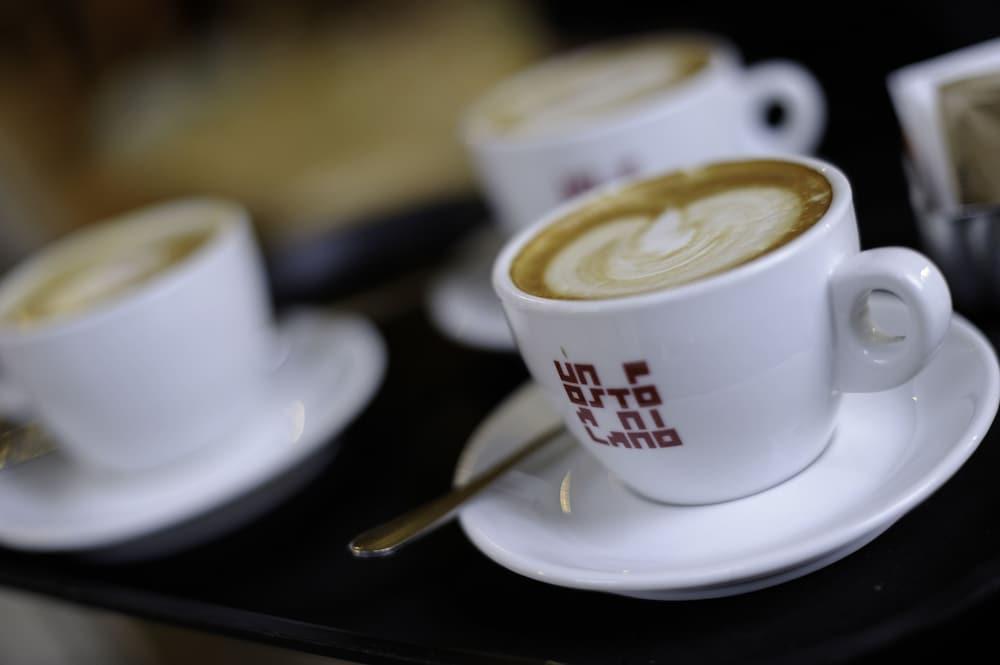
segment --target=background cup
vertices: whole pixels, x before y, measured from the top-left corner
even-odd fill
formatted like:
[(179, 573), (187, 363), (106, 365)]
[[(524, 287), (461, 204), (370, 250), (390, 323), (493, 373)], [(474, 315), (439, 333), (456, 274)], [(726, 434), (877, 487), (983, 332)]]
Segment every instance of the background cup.
[(207, 229), (212, 234), (194, 253), (120, 297), (81, 312), (21, 329), (0, 319), (0, 361), (10, 382), (25, 393), (32, 413), (55, 435), (64, 450), (82, 463), (121, 470), (149, 467), (177, 458), (214, 441), (231, 429), (261, 393), (273, 358), (271, 317), (262, 264), (246, 212), (237, 205), (221, 201), (194, 199), (154, 206), (68, 236), (17, 267), (0, 282), (0, 312), (6, 312), (33, 283), (67, 256), (99, 250), (109, 238), (140, 241)]
[[(507, 243), (494, 265), (493, 281), (526, 364), (579, 442), (628, 485), (649, 498), (683, 504), (711, 503), (745, 496), (777, 484), (804, 469), (822, 452), (833, 433), (842, 392), (869, 392), (891, 388), (910, 380), (925, 364), (948, 330), (952, 302), (943, 276), (926, 257), (905, 248), (883, 248), (860, 252), (849, 182), (838, 169), (816, 160), (792, 159), (826, 174), (834, 195), (826, 215), (792, 242), (735, 269), (685, 285), (621, 298), (601, 300), (553, 300), (529, 295), (513, 285), (509, 266), (524, 244), (548, 224), (621, 186), (616, 183), (557, 209)], [(894, 293), (909, 310), (909, 324), (904, 338), (881, 334), (868, 318), (867, 297), (874, 289)]]
[[(712, 45), (712, 54), (706, 67), (656, 96), (588, 124), (585, 128), (534, 137), (505, 136), (489, 133), (479, 122), (492, 97), (554, 65), (582, 52), (571, 53), (527, 71), (494, 89), (471, 108), (463, 120), (462, 135), (497, 221), (509, 235), (530, 224), (557, 205), (595, 185), (626, 176), (648, 173), (718, 158), (760, 153), (810, 153), (819, 142), (825, 125), (825, 105), (822, 90), (815, 78), (798, 64), (786, 61), (770, 61), (743, 68), (737, 49), (717, 37), (699, 35), (695, 37)], [(767, 114), (772, 105), (782, 108), (783, 118), (776, 126), (768, 123)]]

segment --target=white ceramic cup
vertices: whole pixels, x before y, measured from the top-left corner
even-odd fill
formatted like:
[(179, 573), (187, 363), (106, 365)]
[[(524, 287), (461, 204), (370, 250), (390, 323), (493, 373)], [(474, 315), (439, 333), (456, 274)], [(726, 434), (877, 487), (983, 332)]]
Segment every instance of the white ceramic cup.
[[(744, 265), (692, 283), (643, 294), (604, 300), (561, 300), (541, 298), (522, 291), (511, 281), (510, 266), (524, 244), (552, 222), (621, 186), (610, 185), (554, 211), (509, 241), (494, 264), (493, 282), (526, 365), (580, 443), (631, 488), (652, 499), (679, 504), (710, 503), (742, 497), (778, 484), (805, 468), (821, 454), (833, 434), (842, 393), (879, 391), (903, 384), (922, 369), (950, 326), (951, 302), (946, 281), (929, 259), (906, 248), (881, 248), (861, 252), (849, 183), (840, 170), (817, 160), (789, 158), (822, 172), (832, 185), (833, 199), (824, 217), (794, 240)], [(867, 297), (874, 289), (892, 292), (908, 307), (910, 321), (904, 338), (882, 335), (868, 318)]]
[[(587, 49), (555, 58), (502, 83), (471, 107), (464, 116), (461, 133), (497, 221), (507, 234), (515, 233), (561, 203), (595, 185), (630, 175), (649, 173), (718, 158), (761, 153), (810, 153), (817, 146), (825, 126), (825, 103), (821, 87), (809, 72), (795, 62), (775, 60), (744, 67), (737, 50), (719, 37), (700, 35), (695, 37), (711, 45), (710, 60), (700, 71), (653, 96), (575, 129), (534, 136), (503, 135), (491, 132), (482, 120), (494, 98), (506, 94), (509, 89), (545, 76), (547, 70), (587, 53)], [(784, 109), (783, 121), (772, 127), (766, 120), (766, 111), (773, 104)], [(662, 39), (687, 38), (691, 35), (663, 35)]]
[[(219, 439), (234, 426), (263, 391), (274, 354), (271, 314), (263, 267), (246, 211), (236, 205), (221, 201), (194, 198), (150, 207), (66, 236), (17, 267), (0, 282), (0, 359), (6, 380), (25, 393), (30, 411), (56, 438), (61, 449), (83, 464), (117, 470), (143, 469), (173, 460)], [(80, 312), (20, 327), (2, 316), (34, 285), (70, 257), (98, 253), (107, 242), (135, 242), (204, 230), (211, 235), (193, 253), (120, 296)]]

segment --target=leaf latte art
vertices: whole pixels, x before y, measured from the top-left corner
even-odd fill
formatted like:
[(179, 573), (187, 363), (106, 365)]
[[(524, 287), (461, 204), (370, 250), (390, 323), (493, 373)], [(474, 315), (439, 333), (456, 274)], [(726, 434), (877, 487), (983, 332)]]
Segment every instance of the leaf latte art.
[(568, 299), (599, 299), (619, 297), (681, 285), (740, 266), (789, 242), (817, 222), (829, 206), (832, 194), (828, 181), (816, 171), (794, 163), (771, 161), (719, 163), (696, 171), (676, 173), (645, 180), (589, 202), (544, 229), (524, 247), (513, 263), (510, 274), (520, 289), (537, 296)]

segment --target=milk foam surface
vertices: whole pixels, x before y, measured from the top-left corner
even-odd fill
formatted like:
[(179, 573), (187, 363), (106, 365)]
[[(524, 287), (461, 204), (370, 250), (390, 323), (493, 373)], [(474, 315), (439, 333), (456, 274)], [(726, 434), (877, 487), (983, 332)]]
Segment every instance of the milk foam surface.
[(30, 286), (3, 319), (21, 325), (32, 325), (51, 318), (82, 312), (117, 297), (146, 282), (188, 256), (206, 240), (206, 234), (187, 234), (141, 243), (124, 243), (112, 242), (101, 250), (65, 260)]
[(543, 66), (503, 85), (484, 100), (474, 126), (487, 133), (515, 137), (535, 137), (575, 129), (663, 92), (702, 69), (712, 55), (710, 45), (693, 39), (647, 39), (628, 44), (599, 47), (547, 63)]
[(783, 245), (804, 232), (824, 215), (832, 199), (831, 185), (821, 173), (796, 163), (761, 160), (715, 164), (694, 171), (673, 173), (642, 180), (619, 191), (599, 196), (546, 227), (524, 246), (511, 265), (511, 276), (518, 287), (535, 296), (570, 299), (596, 299), (613, 298), (681, 285), (735, 268)]
[(801, 204), (795, 194), (779, 188), (749, 187), (706, 197), (683, 208), (669, 208), (656, 218), (630, 216), (612, 220), (583, 234), (568, 244), (554, 257), (545, 273), (545, 283), (551, 291), (566, 296), (584, 298), (605, 298), (680, 284), (721, 271), (771, 247), (796, 226), (801, 212)]

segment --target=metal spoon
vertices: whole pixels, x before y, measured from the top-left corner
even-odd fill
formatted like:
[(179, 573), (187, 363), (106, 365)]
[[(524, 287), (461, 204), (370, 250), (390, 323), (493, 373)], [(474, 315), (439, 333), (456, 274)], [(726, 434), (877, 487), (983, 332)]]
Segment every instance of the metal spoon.
[(51, 452), (56, 448), (54, 440), (37, 422), (18, 423), (0, 420), (0, 470), (13, 467)]
[(438, 498), (434, 499), (383, 524), (361, 533), (350, 542), (349, 549), (354, 556), (361, 558), (383, 557), (395, 553), (398, 549), (441, 526), (453, 516), (460, 505), (477, 494), (506, 472), (564, 431), (562, 424), (543, 432), (506, 457), (465, 484)]

